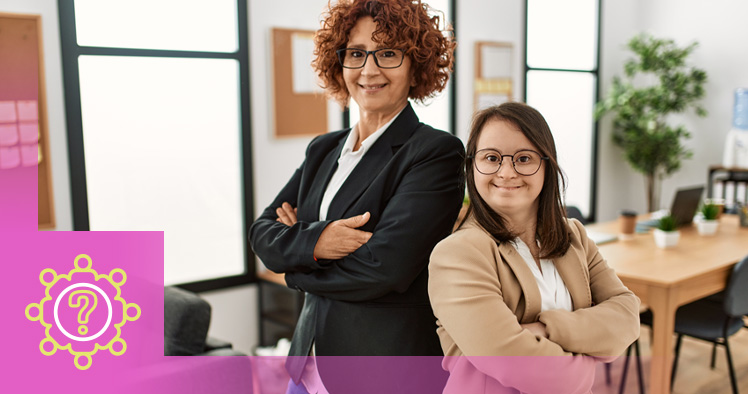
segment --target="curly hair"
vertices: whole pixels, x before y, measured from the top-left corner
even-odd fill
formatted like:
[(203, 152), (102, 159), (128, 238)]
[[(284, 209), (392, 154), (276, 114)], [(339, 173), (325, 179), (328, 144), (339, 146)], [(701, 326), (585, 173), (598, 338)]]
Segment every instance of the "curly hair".
[(343, 69), (338, 60), (336, 51), (346, 47), (351, 31), (361, 17), (371, 16), (377, 25), (372, 38), (375, 42), (394, 48), (401, 49), (411, 58), (415, 83), (410, 89), (408, 97), (420, 102), (432, 97), (445, 88), (453, 67), (455, 43), (451, 26), (446, 27), (447, 36), (439, 29), (440, 16), (429, 16), (428, 11), (433, 9), (419, 0), (339, 0), (334, 5), (328, 1), (328, 11), (323, 15), (322, 26), (315, 34), (315, 58), (312, 65), (320, 78), (322, 86), (330, 96), (344, 106), (347, 105), (350, 95), (343, 78)]

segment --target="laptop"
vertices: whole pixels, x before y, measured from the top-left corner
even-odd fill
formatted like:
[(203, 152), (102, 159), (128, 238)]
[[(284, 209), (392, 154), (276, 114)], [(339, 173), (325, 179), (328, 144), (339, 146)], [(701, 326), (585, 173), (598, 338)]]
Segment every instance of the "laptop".
[[(702, 200), (702, 195), (705, 187), (701, 185), (687, 188), (678, 189), (674, 198), (670, 209), (670, 213), (674, 218), (678, 226), (684, 226), (692, 223), (695, 214)], [(659, 219), (651, 219), (642, 222), (638, 222), (637, 227), (641, 226), (656, 227), (658, 223)]]

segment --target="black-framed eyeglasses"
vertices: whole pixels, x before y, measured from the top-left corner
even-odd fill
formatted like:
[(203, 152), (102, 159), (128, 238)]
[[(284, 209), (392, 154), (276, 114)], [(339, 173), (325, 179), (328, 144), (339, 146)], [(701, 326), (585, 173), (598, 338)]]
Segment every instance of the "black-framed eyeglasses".
[(362, 49), (352, 48), (344, 48), (336, 51), (340, 65), (345, 68), (353, 69), (364, 68), (369, 54), (373, 55), (375, 63), (379, 68), (388, 69), (397, 68), (402, 65), (404, 57), (403, 51), (399, 49), (385, 48), (372, 51), (367, 51)]
[(498, 151), (494, 149), (484, 149), (477, 151), (475, 155), (469, 156), (469, 158), (474, 159), (475, 167), (481, 174), (487, 175), (491, 175), (496, 173), (500, 170), (504, 157), (509, 157), (512, 161), (513, 168), (517, 174), (524, 176), (530, 176), (535, 174), (540, 168), (543, 161), (551, 159), (533, 150), (521, 150), (512, 155), (503, 155)]

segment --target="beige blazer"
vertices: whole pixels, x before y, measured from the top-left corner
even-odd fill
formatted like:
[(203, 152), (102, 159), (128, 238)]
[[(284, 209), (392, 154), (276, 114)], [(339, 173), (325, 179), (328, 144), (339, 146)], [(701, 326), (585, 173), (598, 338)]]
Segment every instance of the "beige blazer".
[[(576, 220), (567, 220), (572, 242), (567, 254), (553, 261), (571, 296), (574, 311), (556, 310), (541, 312), (541, 297), (535, 278), (526, 263), (511, 244), (498, 242), (472, 219), (461, 228), (438, 244), (433, 250), (429, 267), (429, 295), (437, 320), (437, 331), (446, 357), (443, 366), (451, 372), (450, 381), (456, 372), (473, 380), (481, 375), (504, 386), (508, 383), (522, 392), (529, 391), (521, 389), (523, 376), (505, 365), (495, 365), (497, 360), (474, 358), (470, 356), (581, 356), (555, 358), (559, 368), (566, 366), (577, 368), (575, 373), (582, 375), (592, 383), (596, 361), (612, 361), (639, 337), (639, 299), (624, 286), (600, 254), (594, 242), (587, 237), (584, 227)], [(549, 338), (537, 337), (519, 325), (538, 321), (544, 322)], [(466, 361), (454, 356), (468, 356)], [(553, 392), (563, 392), (557, 386)], [(465, 386), (462, 392), (470, 392)]]

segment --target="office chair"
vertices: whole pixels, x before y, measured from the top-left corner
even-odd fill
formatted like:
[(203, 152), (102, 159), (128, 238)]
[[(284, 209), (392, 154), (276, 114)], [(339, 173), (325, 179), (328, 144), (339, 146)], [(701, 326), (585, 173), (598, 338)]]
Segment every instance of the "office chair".
[(244, 353), (233, 350), (231, 343), (207, 336), (211, 318), (211, 305), (196, 294), (180, 288), (169, 286), (164, 286), (164, 356), (188, 356), (192, 355), (207, 356), (223, 356), (244, 355)]
[(566, 209), (566, 216), (569, 218), (573, 218), (578, 220), (584, 225), (588, 224), (588, 222), (581, 212), (578, 207), (571, 205), (573, 206), (567, 206)]
[[(725, 292), (724, 290), (713, 295), (709, 296), (703, 299), (720, 305), (724, 302)], [(710, 366), (710, 368), (713, 369), (715, 368), (716, 360), (716, 350), (718, 346), (715, 342), (713, 345)], [(748, 323), (746, 323), (744, 318), (744, 328), (748, 328)]]
[[(628, 371), (630, 355), (633, 347), (636, 357), (636, 364), (638, 377), (639, 393), (644, 394), (645, 393), (642, 368), (640, 354), (640, 348), (638, 338), (634, 343), (629, 346), (626, 351), (619, 389), (619, 394), (623, 394), (625, 392), (626, 380)], [(606, 364), (606, 374), (609, 374), (609, 365), (611, 364)]]
[[(672, 370), (671, 387), (676, 375), (680, 349), (683, 336), (687, 336), (706, 341), (726, 347), (725, 348), (733, 394), (739, 393), (728, 338), (744, 327), (743, 315), (748, 314), (748, 255), (735, 265), (723, 295), (721, 303), (707, 297), (685, 305), (679, 308), (676, 314), (675, 332), (677, 335), (674, 361)], [(648, 311), (640, 315), (642, 324), (652, 324), (652, 313)], [(714, 366), (715, 348), (712, 352), (712, 369)]]

